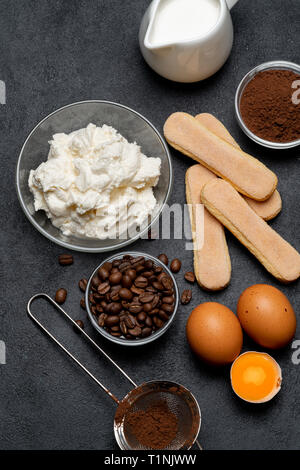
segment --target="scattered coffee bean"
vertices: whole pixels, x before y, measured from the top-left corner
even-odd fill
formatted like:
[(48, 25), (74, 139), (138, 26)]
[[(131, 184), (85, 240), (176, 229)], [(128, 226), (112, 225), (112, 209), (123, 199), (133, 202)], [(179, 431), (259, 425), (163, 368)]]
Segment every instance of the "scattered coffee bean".
[(85, 299), (83, 298), (81, 298), (80, 303), (80, 305), (82, 309), (86, 310), (86, 306)]
[(78, 284), (79, 287), (82, 292), (85, 292), (86, 290), (86, 289), (88, 282), (86, 278), (84, 278), (80, 280)]
[(195, 281), (195, 274), (192, 272), (186, 272), (184, 276), (185, 280), (191, 283), (194, 283)]
[[(75, 323), (82, 329), (84, 329), (84, 324), (82, 320), (76, 320)], [(73, 326), (74, 330), (76, 333), (80, 333), (80, 332), (77, 327), (76, 328), (74, 324)]]
[[(142, 256), (135, 257), (126, 254), (123, 258), (113, 260), (102, 265), (92, 280), (89, 295), (90, 310), (97, 320), (99, 326), (115, 337), (121, 337), (131, 340), (148, 337), (168, 322), (175, 307), (175, 292), (173, 282), (168, 273), (160, 266), (156, 266), (153, 261)], [(79, 283), (82, 291), (86, 287), (87, 281), (83, 278)], [(82, 308), (84, 298), (81, 302)]]
[(60, 265), (65, 266), (73, 264), (74, 260), (72, 255), (66, 254), (61, 254), (63, 255), (59, 255), (58, 260)]
[(173, 273), (178, 273), (180, 271), (181, 267), (181, 261), (179, 259), (175, 258), (171, 263), (170, 268)]
[(184, 290), (181, 296), (181, 303), (184, 305), (188, 304), (191, 301), (192, 297), (192, 291), (189, 289), (185, 289), (187, 290)]
[(62, 304), (66, 301), (67, 295), (67, 290), (63, 288), (61, 288), (57, 290), (55, 296), (55, 300), (58, 304)]
[(166, 254), (160, 254), (158, 257), (159, 260), (166, 265), (168, 265), (168, 258)]

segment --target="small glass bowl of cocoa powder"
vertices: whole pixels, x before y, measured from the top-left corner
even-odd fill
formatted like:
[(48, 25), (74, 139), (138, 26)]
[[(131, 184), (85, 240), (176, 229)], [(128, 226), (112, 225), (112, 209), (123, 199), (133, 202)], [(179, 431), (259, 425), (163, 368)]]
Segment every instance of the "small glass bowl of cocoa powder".
[(237, 89), (235, 99), (235, 110), (238, 123), (247, 136), (257, 143), (268, 148), (279, 149), (288, 149), (300, 145), (300, 66), (294, 63), (285, 61), (272, 61), (259, 65), (246, 74), (240, 83)]

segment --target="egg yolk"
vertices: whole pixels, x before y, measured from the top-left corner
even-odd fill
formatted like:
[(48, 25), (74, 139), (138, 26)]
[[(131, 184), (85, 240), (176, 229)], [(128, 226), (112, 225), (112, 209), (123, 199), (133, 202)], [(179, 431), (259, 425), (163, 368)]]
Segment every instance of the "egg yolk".
[(242, 398), (249, 401), (260, 401), (272, 394), (280, 386), (281, 380), (277, 364), (269, 354), (262, 353), (250, 352), (241, 355), (234, 363), (231, 370), (231, 376), (232, 386), (236, 394)]

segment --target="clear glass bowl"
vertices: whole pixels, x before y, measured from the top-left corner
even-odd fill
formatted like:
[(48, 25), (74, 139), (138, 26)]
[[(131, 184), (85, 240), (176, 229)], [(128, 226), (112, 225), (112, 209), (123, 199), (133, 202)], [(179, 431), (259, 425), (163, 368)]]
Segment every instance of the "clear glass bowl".
[(235, 111), (237, 120), (239, 125), (246, 135), (254, 141), (259, 144), (266, 147), (276, 149), (288, 149), (300, 145), (300, 138), (294, 141), (282, 143), (269, 141), (261, 138), (256, 135), (247, 127), (242, 118), (240, 110), (240, 102), (245, 88), (250, 81), (260, 72), (268, 70), (280, 69), (287, 70), (300, 74), (300, 66), (294, 63), (285, 61), (271, 61), (262, 64), (254, 68), (247, 73), (242, 80), (239, 85), (236, 92), (235, 99)]
[[(159, 217), (170, 195), (173, 178), (172, 165), (169, 150), (163, 138), (154, 126), (144, 117), (128, 107), (112, 102), (95, 100), (75, 103), (59, 109), (48, 116), (39, 123), (28, 136), (22, 148), (18, 161), (16, 175), (17, 194), (24, 213), (35, 228), (46, 237), (52, 241), (68, 249), (85, 252), (102, 252), (119, 249), (131, 243), (146, 233)], [(159, 157), (162, 163), (161, 168), (161, 174), (158, 184), (153, 190), (157, 201), (157, 207), (150, 223), (137, 232), (130, 238), (100, 240), (96, 239), (85, 239), (63, 235), (59, 229), (53, 226), (44, 211), (34, 212), (33, 196), (28, 187), (29, 172), (47, 159), (49, 148), (48, 142), (55, 133), (62, 132), (67, 133), (87, 126), (90, 122), (100, 126), (104, 124), (110, 125), (117, 129), (129, 142), (137, 142), (147, 156)]]
[[(91, 275), (88, 282), (85, 294), (85, 300), (88, 316), (94, 328), (103, 336), (111, 342), (127, 346), (139, 346), (150, 343), (159, 338), (168, 330), (175, 318), (179, 302), (179, 293), (176, 281), (172, 273), (167, 266), (158, 259), (148, 254), (140, 252), (123, 252), (114, 255), (106, 259), (98, 266), (95, 269)], [(107, 262), (111, 262), (116, 259), (122, 258), (125, 255), (131, 255), (135, 257), (143, 256), (146, 260), (150, 259), (158, 266), (163, 268), (173, 281), (175, 294), (175, 301), (174, 310), (168, 321), (166, 322), (164, 326), (149, 336), (145, 338), (135, 340), (131, 340), (115, 337), (109, 334), (104, 328), (100, 327), (90, 309), (90, 305), (88, 297), (91, 289), (91, 283), (92, 279), (96, 274), (99, 268), (100, 268)]]

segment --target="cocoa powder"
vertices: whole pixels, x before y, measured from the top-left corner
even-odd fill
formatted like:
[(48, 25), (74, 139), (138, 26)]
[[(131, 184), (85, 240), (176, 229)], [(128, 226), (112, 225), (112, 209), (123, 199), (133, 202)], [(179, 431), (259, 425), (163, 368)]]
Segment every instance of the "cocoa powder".
[(257, 136), (263, 139), (274, 142), (290, 142), (300, 138), (300, 104), (293, 103), (292, 97), (295, 90), (292, 86), (293, 82), (300, 79), (300, 75), (288, 70), (273, 69), (260, 72), (247, 84), (242, 95), (240, 103), (240, 110), (242, 118), (247, 127)]
[(174, 413), (171, 412), (165, 400), (160, 400), (149, 406), (145, 411), (143, 410), (132, 411), (126, 414), (125, 419), (126, 426), (135, 437), (142, 446), (152, 449), (166, 449), (169, 444), (173, 441), (177, 434), (178, 428), (178, 420)]

